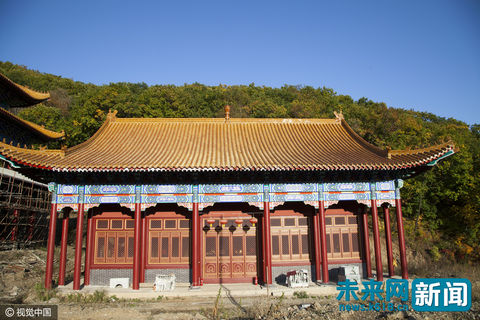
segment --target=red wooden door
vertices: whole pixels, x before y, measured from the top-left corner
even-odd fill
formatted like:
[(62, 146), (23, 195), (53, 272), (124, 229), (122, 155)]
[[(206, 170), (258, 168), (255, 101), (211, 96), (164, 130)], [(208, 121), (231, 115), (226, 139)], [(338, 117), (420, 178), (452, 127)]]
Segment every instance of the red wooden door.
[[(205, 226), (203, 240), (203, 278), (205, 283), (232, 282), (252, 282), (253, 278), (257, 276), (257, 244), (256, 229), (249, 221), (250, 217), (232, 217), (230, 216), (226, 225), (222, 227), (218, 216), (211, 228), (206, 221), (213, 217), (202, 217), (202, 225)], [(242, 219), (242, 223), (240, 226), (234, 222), (238, 219)]]

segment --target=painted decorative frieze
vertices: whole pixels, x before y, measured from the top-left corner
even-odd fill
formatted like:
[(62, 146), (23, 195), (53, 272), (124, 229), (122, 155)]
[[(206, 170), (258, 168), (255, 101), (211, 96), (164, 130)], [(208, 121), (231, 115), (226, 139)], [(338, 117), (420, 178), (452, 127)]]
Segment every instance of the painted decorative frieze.
[(304, 202), (307, 206), (308, 205), (312, 206), (317, 209), (319, 208), (319, 202), (317, 201), (306, 201)]
[(79, 198), (78, 194), (67, 195), (65, 194), (58, 194), (56, 200), (57, 204), (74, 204), (79, 203)]
[(376, 190), (379, 191), (391, 191), (395, 190), (395, 183), (392, 179), (392, 181), (388, 181), (376, 182)]
[(192, 193), (192, 185), (143, 185), (142, 188), (142, 194), (181, 194)]
[(339, 192), (335, 193), (324, 193), (325, 201), (336, 201), (355, 200), (370, 200), (370, 192), (364, 192), (360, 193), (356, 192)]
[(85, 194), (87, 195), (91, 194), (89, 195), (118, 194), (134, 194), (135, 192), (135, 186), (133, 185), (86, 185), (85, 188)]
[(78, 203), (73, 203), (71, 204), (57, 204), (57, 212), (59, 212), (66, 208), (71, 208), (73, 211), (78, 212)]
[[(192, 211), (193, 207), (193, 206), (192, 202), (179, 202), (176, 204), (180, 207), (183, 207), (188, 209), (188, 210)], [(159, 203), (151, 202), (153, 203), (141, 203), (141, 210), (144, 211), (149, 208), (154, 207)]]
[(308, 201), (318, 201), (318, 194), (316, 193), (284, 193), (280, 194), (272, 193), (274, 194), (270, 194), (270, 201), (273, 202), (282, 202), (301, 201), (301, 202)]
[(57, 186), (57, 194), (60, 195), (64, 194), (67, 195), (78, 194), (78, 192), (79, 186), (75, 185), (64, 185), (60, 184), (58, 185)]
[(376, 194), (376, 199), (379, 200), (394, 200), (395, 198), (395, 191), (377, 191)]
[(183, 195), (171, 194), (165, 194), (161, 195), (141, 195), (141, 203), (176, 203), (191, 202), (193, 201), (193, 197), (191, 194), (187, 195), (188, 194)]
[(85, 203), (88, 208), (104, 203), (115, 203), (128, 207), (134, 207), (136, 203), (140, 203), (142, 208), (154, 206), (158, 203), (174, 203), (192, 209), (191, 203), (199, 203), (202, 208), (215, 203), (247, 202), (263, 209), (263, 202), (270, 202), (274, 207), (287, 202), (300, 201), (318, 208), (318, 201), (325, 201), (325, 208), (340, 201), (355, 200), (370, 207), (370, 199), (376, 199), (380, 203), (394, 203), (395, 199), (400, 199), (400, 189), (404, 182), (400, 180), (391, 181), (339, 183), (262, 184), (215, 184), (193, 185), (92, 185), (81, 186), (49, 183), (49, 189), (52, 193), (52, 203), (57, 203), (59, 208), (70, 207), (76, 209), (79, 203)]
[[(326, 209), (333, 205), (335, 205), (339, 203), (339, 200), (334, 200), (332, 201), (325, 201), (324, 204), (324, 208)], [(371, 207), (371, 201), (369, 200), (355, 200), (360, 204), (362, 204), (368, 207)]]
[(263, 210), (264, 208), (264, 202), (262, 201), (258, 202), (248, 202), (249, 205), (252, 206), (259, 208), (259, 210)]
[(316, 192), (318, 191), (317, 184), (271, 184), (270, 187), (270, 192), (300, 192)]
[(345, 192), (362, 191), (369, 192), (370, 190), (370, 184), (367, 182), (358, 182), (356, 183), (328, 183), (324, 184), (324, 191), (327, 192)]
[(199, 203), (199, 205), (198, 206), (200, 211), (201, 211), (205, 208), (211, 206), (212, 206), (216, 203), (211, 202), (209, 203)]
[(211, 194), (234, 193), (259, 193), (263, 191), (263, 188), (261, 184), (220, 184), (222, 185), (216, 184), (199, 185), (199, 194)]
[(118, 203), (123, 205), (124, 204), (134, 204), (135, 202), (135, 195), (125, 195), (121, 196), (117, 195), (85, 195), (85, 203), (88, 204), (107, 204)]
[(214, 195), (208, 195), (200, 194), (199, 197), (199, 203), (222, 202), (256, 202), (263, 201), (262, 196), (262, 194), (246, 194), (248, 195), (243, 194), (239, 195), (240, 194)]

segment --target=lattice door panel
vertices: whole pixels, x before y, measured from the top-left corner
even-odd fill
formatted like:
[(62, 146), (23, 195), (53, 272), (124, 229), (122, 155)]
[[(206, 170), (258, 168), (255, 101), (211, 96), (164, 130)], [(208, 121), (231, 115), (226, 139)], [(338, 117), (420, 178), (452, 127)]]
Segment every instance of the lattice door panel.
[(353, 215), (330, 215), (326, 217), (327, 247), (327, 251), (328, 259), (343, 260), (352, 260), (360, 259), (360, 240), (358, 234), (359, 227), (357, 217)]
[(101, 231), (95, 231), (94, 248), (94, 264), (129, 264), (133, 262), (134, 238), (133, 232), (123, 231), (119, 232)]
[(289, 215), (285, 216), (279, 215), (273, 215), (271, 221), (271, 235), (272, 247), (272, 260), (275, 262), (279, 262), (304, 261), (305, 264), (309, 263), (311, 258), (311, 233), (308, 222), (308, 217), (297, 215)]
[(257, 276), (257, 240), (255, 228), (250, 228), (249, 230), (237, 229), (233, 231), (226, 229), (220, 231), (214, 230), (204, 233), (203, 250), (203, 258), (204, 262), (203, 273), (204, 280), (213, 279), (245, 279)]
[(134, 246), (134, 238), (133, 219), (119, 217), (117, 218), (105, 218), (101, 216), (93, 217), (94, 232), (93, 247), (94, 251), (93, 253), (94, 257), (93, 262), (94, 265), (106, 265), (129, 264), (133, 264)]
[(152, 266), (170, 264), (188, 264), (190, 260), (190, 225), (188, 220), (181, 218), (163, 217), (165, 218), (153, 217), (151, 218), (147, 218), (147, 245), (146, 249), (147, 255), (147, 264)]

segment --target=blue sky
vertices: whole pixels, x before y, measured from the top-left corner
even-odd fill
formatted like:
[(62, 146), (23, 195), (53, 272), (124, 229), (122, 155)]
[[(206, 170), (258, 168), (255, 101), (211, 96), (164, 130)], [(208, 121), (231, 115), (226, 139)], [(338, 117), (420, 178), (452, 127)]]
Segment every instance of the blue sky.
[(226, 84), (251, 84), (279, 87), (286, 84), (333, 88), (338, 93), (351, 95), (355, 100), (364, 96), (375, 101), (383, 101), (389, 106), (431, 112), (444, 117), (453, 117), (471, 124), (480, 122), (480, 0), (393, 1), (153, 1), (30, 1), (0, 0), (0, 60), (14, 62), (40, 71), (96, 84), (124, 81), (152, 84), (178, 84), (197, 82), (209, 85)]

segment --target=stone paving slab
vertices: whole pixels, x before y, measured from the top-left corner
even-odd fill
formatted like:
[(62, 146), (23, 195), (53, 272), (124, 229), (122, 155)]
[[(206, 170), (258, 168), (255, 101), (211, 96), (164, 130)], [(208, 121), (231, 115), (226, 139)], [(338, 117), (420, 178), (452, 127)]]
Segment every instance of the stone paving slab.
[(272, 285), (268, 288), (260, 285), (246, 284), (206, 284), (198, 288), (191, 289), (189, 284), (177, 284), (176, 288), (172, 291), (161, 291), (157, 292), (153, 290), (153, 284), (141, 284), (139, 290), (134, 290), (130, 288), (111, 288), (104, 286), (89, 286), (83, 287), (78, 291), (72, 290), (72, 282), (64, 286), (59, 286), (58, 289), (60, 294), (68, 294), (77, 292), (82, 293), (92, 293), (98, 290), (104, 290), (109, 297), (114, 295), (119, 298), (132, 299), (154, 299), (160, 296), (169, 297), (216, 297), (220, 288), (222, 296), (226, 297), (231, 296), (236, 297), (259, 296), (279, 296), (283, 294), (286, 296), (291, 296), (296, 292), (304, 291), (309, 295), (323, 296), (336, 295), (339, 293), (336, 289), (337, 285), (335, 283), (318, 285), (314, 283), (310, 283), (309, 287), (295, 288), (291, 288), (281, 285)]

